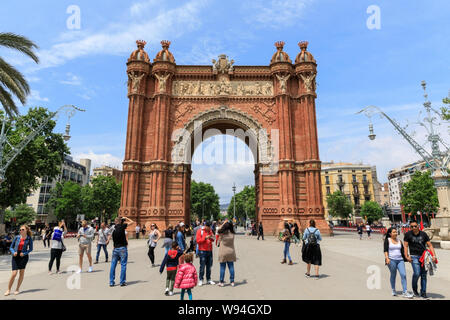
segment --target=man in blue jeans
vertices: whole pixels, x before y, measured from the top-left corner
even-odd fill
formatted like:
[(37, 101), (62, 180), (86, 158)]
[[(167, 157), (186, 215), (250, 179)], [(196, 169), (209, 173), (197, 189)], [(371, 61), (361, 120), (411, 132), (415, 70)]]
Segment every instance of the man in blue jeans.
[(203, 280), (205, 272), (205, 266), (206, 268), (206, 275), (207, 283), (213, 285), (216, 283), (211, 280), (211, 269), (213, 256), (212, 253), (212, 245), (214, 241), (214, 236), (210, 228), (211, 224), (208, 222), (206, 222), (204, 227), (197, 231), (196, 237), (196, 241), (198, 245), (200, 261), (199, 279), (198, 286), (203, 286)]
[(119, 218), (119, 217), (115, 219), (115, 224), (114, 229), (108, 240), (112, 237), (113, 239), (114, 247), (112, 255), (111, 267), (110, 272), (110, 287), (115, 286), (115, 272), (118, 261), (120, 261), (121, 265), (120, 282), (120, 286), (126, 286), (126, 273), (128, 254), (127, 248), (128, 242), (126, 231), (128, 225), (135, 223), (130, 219), (126, 217)]
[[(425, 232), (419, 230), (417, 222), (413, 221), (409, 224), (412, 230), (408, 232), (404, 235), (404, 250), (405, 256), (408, 261), (412, 263), (413, 273), (412, 281), (412, 285), (413, 291), (415, 296), (419, 296), (423, 298), (426, 299), (428, 298), (426, 294), (427, 278), (427, 273), (421, 265), (419, 260), (424, 252), (427, 250), (426, 246), (428, 246), (428, 250), (432, 253), (434, 262), (437, 262), (435, 251), (428, 236)], [(418, 290), (418, 282), (419, 276), (421, 279), (421, 290), (419, 295)], [(408, 254), (408, 247), (409, 251), (410, 254)]]

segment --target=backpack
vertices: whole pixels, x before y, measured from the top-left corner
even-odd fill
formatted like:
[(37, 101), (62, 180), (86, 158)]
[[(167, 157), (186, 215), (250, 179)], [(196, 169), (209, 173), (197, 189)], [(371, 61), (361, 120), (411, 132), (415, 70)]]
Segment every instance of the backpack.
[(308, 244), (316, 245), (317, 243), (317, 238), (315, 234), (315, 233), (318, 229), (317, 228), (314, 232), (310, 233), (312, 232), (308, 229), (309, 233), (308, 238)]
[(59, 229), (55, 229), (53, 233), (53, 235), (52, 240), (61, 241), (62, 235), (63, 232)]

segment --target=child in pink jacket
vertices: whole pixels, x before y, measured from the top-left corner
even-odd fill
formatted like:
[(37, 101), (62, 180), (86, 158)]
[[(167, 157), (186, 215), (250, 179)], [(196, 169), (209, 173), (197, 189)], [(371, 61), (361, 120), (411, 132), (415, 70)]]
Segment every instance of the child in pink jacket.
[(181, 300), (184, 300), (184, 295), (187, 290), (189, 300), (192, 300), (192, 293), (191, 289), (195, 287), (198, 281), (197, 271), (195, 267), (192, 263), (193, 259), (193, 254), (189, 253), (184, 255), (184, 259), (185, 263), (179, 266), (176, 277), (175, 282), (175, 288), (181, 288)]

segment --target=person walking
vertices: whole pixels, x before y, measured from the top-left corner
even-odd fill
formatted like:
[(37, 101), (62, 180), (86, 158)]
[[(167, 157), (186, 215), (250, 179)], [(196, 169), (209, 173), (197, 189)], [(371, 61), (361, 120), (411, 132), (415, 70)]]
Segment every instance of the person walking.
[(264, 239), (264, 234), (262, 222), (260, 220), (258, 228), (258, 235), (257, 239), (258, 241), (261, 236), (263, 241)]
[(283, 255), (284, 253), (284, 258), (281, 263), (281, 264), (285, 264), (287, 262), (286, 257), (290, 258), (289, 259), (289, 265), (293, 265), (293, 264), (289, 251), (290, 244), (292, 236), (292, 233), (289, 225), (286, 221), (284, 224), (284, 228), (282, 232), (282, 239), (281, 239), (284, 243), (284, 248)]
[[(422, 256), (428, 249), (431, 253), (433, 262), (437, 263), (436, 253), (428, 235), (424, 232), (419, 230), (418, 224), (415, 220), (409, 223), (412, 230), (407, 232), (404, 236), (404, 253), (406, 258), (412, 265), (413, 270), (412, 285), (414, 295), (427, 299), (426, 291), (427, 285), (427, 271), (421, 264), (420, 260)], [(420, 296), (418, 290), (418, 279), (421, 278), (421, 285)]]
[(198, 230), (200, 230), (202, 226), (201, 225), (199, 221), (197, 219), (196, 223), (196, 227), (193, 230), (193, 240), (195, 248), (196, 258), (200, 257), (199, 256), (198, 243), (197, 245), (196, 238)]
[(108, 240), (113, 239), (113, 243), (114, 247), (112, 257), (110, 272), (110, 279), (109, 283), (110, 287), (115, 287), (115, 273), (117, 264), (120, 260), (121, 267), (120, 280), (120, 286), (126, 286), (126, 274), (128, 254), (127, 246), (128, 244), (126, 230), (128, 226), (134, 224), (134, 221), (126, 217), (117, 217), (115, 220), (115, 224), (113, 228), (113, 232), (109, 236)]
[(368, 237), (368, 239), (371, 239), (370, 235), (372, 230), (370, 225), (368, 222), (366, 225), (366, 230)]
[[(322, 239), (320, 232), (320, 230), (316, 228), (315, 222), (312, 218), (309, 222), (309, 227), (305, 229), (304, 236), (303, 234), (304, 245), (302, 251), (302, 259), (307, 265), (307, 270), (305, 274), (306, 277), (311, 277), (317, 280), (319, 279), (319, 267), (322, 263), (322, 258), (320, 246), (320, 242)], [(311, 264), (315, 266), (315, 276), (310, 275)]]
[(53, 264), (56, 258), (56, 273), (59, 274), (60, 272), (60, 263), (62, 254), (65, 248), (63, 241), (64, 237), (67, 233), (67, 227), (65, 224), (64, 220), (61, 220), (58, 225), (58, 226), (54, 228), (53, 233), (51, 239), (51, 246), (49, 266), (48, 267), (50, 276), (52, 274), (52, 270)]
[(98, 264), (98, 263), (101, 250), (102, 248), (105, 254), (105, 261), (107, 264), (108, 260), (108, 252), (107, 247), (109, 243), (108, 237), (111, 232), (111, 230), (107, 227), (105, 223), (101, 223), (100, 229), (98, 230), (97, 235), (98, 233), (97, 243), (97, 247), (96, 260), (94, 264)]
[(77, 236), (79, 243), (79, 266), (80, 268), (77, 273), (82, 273), (83, 257), (85, 251), (88, 258), (89, 263), (89, 267), (88, 272), (92, 272), (92, 267), (91, 244), (95, 234), (94, 228), (90, 227), (85, 219), (84, 221), (83, 219), (81, 227), (78, 232)]
[(299, 228), (297, 223), (294, 223), (293, 230), (294, 228), (293, 233), (293, 239), (295, 244), (298, 245), (299, 245), (300, 241), (300, 233)]
[(52, 231), (49, 225), (46, 225), (45, 231), (44, 242), (44, 247), (46, 247), (50, 248), (50, 242), (52, 234)]
[(24, 277), (25, 269), (29, 259), (29, 253), (33, 251), (33, 245), (32, 234), (30, 228), (26, 225), (22, 225), (19, 230), (19, 235), (15, 236), (12, 242), (10, 247), (10, 251), (12, 255), (12, 272), (8, 286), (8, 288), (4, 295), (6, 296), (10, 295), (10, 292), (14, 282), (16, 276), (19, 270), (19, 277), (16, 289), (14, 293), (16, 295), (20, 293), (20, 287), (23, 281)]
[(360, 222), (357, 226), (357, 232), (359, 235), (359, 239), (362, 240), (363, 232), (363, 224), (361, 223)]
[(179, 247), (177, 242), (172, 242), (172, 249), (168, 251), (163, 260), (160, 267), (160, 275), (163, 271), (166, 266), (167, 273), (166, 284), (165, 295), (172, 296), (173, 294), (173, 290), (176, 278), (177, 270), (180, 258), (183, 254), (183, 251)]
[(224, 286), (224, 278), (227, 265), (230, 273), (230, 283), (233, 288), (235, 284), (234, 282), (235, 276), (234, 263), (236, 260), (236, 255), (234, 245), (234, 241), (235, 233), (232, 222), (227, 222), (218, 230), (219, 238), (218, 242), (219, 250), (220, 276), (219, 286), (222, 287)]
[(180, 249), (180, 251), (181, 249), (184, 253), (186, 249), (185, 234), (184, 236), (185, 226), (183, 222), (180, 222), (178, 226), (178, 230), (176, 234), (176, 242), (177, 242)]
[(46, 243), (47, 239), (46, 241), (47, 226), (46, 226), (42, 228), (41, 231), (41, 237), (43, 241), (44, 247), (45, 249), (46, 247)]
[(146, 226), (145, 223), (141, 231), (143, 239), (145, 237), (146, 231)]
[(212, 248), (214, 241), (214, 236), (211, 230), (209, 222), (205, 222), (205, 226), (204, 226), (197, 232), (196, 239), (199, 249), (200, 265), (199, 276), (199, 280), (198, 285), (202, 287), (205, 273), (205, 267), (206, 269), (206, 279), (208, 284), (214, 285), (216, 283), (211, 280), (211, 273), (212, 259), (213, 257), (212, 252)]
[(192, 300), (192, 290), (196, 285), (198, 281), (197, 271), (195, 267), (192, 263), (193, 259), (193, 253), (188, 253), (190, 254), (185, 254), (184, 259), (185, 263), (180, 266), (176, 275), (175, 284), (175, 288), (181, 289), (180, 300), (184, 300), (185, 291), (188, 294), (189, 300)]
[(164, 232), (164, 239), (163, 246), (165, 249), (165, 255), (171, 248), (171, 246), (173, 242), (174, 234), (173, 227), (170, 223), (167, 228)]
[(135, 231), (136, 239), (139, 239), (140, 232), (141, 228), (140, 230), (140, 226), (139, 224), (135, 227)]
[(149, 248), (148, 255), (152, 264), (152, 267), (155, 267), (155, 258), (154, 251), (157, 245), (158, 240), (161, 238), (161, 234), (156, 224), (152, 223), (150, 229), (151, 227), (151, 230), (149, 234), (148, 244)]
[(395, 289), (397, 269), (400, 275), (403, 291), (402, 296), (406, 298), (412, 298), (413, 296), (411, 293), (407, 292), (407, 284), (405, 264), (405, 259), (407, 262), (404, 252), (404, 247), (402, 241), (398, 239), (398, 230), (394, 227), (390, 227), (387, 231), (384, 243), (385, 264), (387, 265), (390, 271), (390, 281), (392, 292), (392, 296), (397, 296)]

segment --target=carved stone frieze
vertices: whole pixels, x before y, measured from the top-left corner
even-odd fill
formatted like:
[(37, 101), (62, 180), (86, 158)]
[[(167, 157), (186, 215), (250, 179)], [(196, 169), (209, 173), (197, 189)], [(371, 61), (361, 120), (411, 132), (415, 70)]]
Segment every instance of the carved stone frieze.
[(220, 81), (173, 81), (172, 95), (177, 96), (181, 96), (185, 97), (194, 96), (218, 96), (222, 95), (233, 96), (273, 96), (273, 83), (270, 81), (229, 81), (224, 80)]

